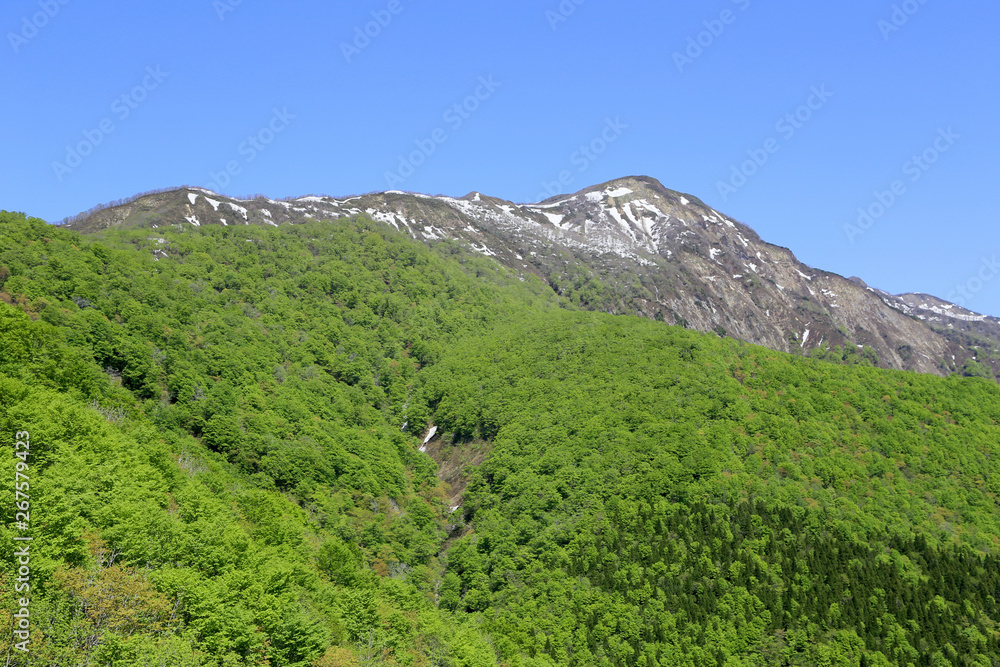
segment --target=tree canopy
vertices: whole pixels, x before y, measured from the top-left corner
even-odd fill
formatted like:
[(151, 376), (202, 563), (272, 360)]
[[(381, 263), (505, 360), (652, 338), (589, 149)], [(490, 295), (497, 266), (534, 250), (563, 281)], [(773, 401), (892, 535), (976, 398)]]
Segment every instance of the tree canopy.
[[(430, 248), (366, 218), (270, 228), (248, 226), (106, 231), (84, 236), (20, 214), (0, 213), (0, 433), (6, 470), (14, 470), (14, 433), (30, 431), (31, 653), (1, 647), (12, 665), (526, 666), (1000, 665), (997, 550), (1000, 545), (1000, 386), (976, 377), (940, 378), (792, 356), (635, 317), (583, 312), (549, 286), (446, 241)], [(0, 627), (10, 627), (15, 609), (15, 488), (0, 485)], [(469, 484), (457, 507), (444, 477), (461, 473)], [(485, 453), (481, 466), (444, 471), (469, 451)], [(434, 461), (422, 448), (429, 427), (436, 426)]]

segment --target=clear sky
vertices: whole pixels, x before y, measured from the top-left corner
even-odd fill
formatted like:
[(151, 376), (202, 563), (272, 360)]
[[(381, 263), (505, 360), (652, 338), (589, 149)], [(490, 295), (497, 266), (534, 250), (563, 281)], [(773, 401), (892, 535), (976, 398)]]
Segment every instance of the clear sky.
[(693, 194), (814, 266), (864, 280), (890, 292), (921, 291), (958, 301), (975, 310), (1000, 316), (1000, 237), (998, 226), (1000, 131), (1000, 4), (993, 0), (842, 0), (835, 2), (728, 0), (683, 3), (594, 0), (529, 0), (508, 3), (407, 0), (348, 2), (237, 0), (173, 0), (168, 3), (122, 3), (103, 0), (6, 0), (0, 10), (0, 71), (4, 93), (0, 109), (0, 207), (55, 221), (99, 204), (148, 190), (189, 183), (233, 195), (344, 195), (391, 189), (460, 196), (474, 190), (523, 203), (635, 173), (653, 176), (670, 188)]

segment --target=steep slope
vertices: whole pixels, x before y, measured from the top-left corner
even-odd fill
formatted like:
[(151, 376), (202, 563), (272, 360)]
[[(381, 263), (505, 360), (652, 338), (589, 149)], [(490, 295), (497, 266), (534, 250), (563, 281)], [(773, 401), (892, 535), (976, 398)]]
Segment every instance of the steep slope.
[(989, 381), (833, 365), (634, 317), (572, 311), (542, 283), (447, 242), (429, 247), (370, 219), (296, 225), (114, 229), (89, 237), (16, 214), (0, 213), (0, 433), (30, 437), (30, 523), (19, 527), (14, 485), (0, 489), (0, 626), (10, 627), (22, 605), (13, 590), (16, 538), (31, 530), (31, 656), (9, 651), (11, 666), (104, 664), (245, 666), (664, 667), (792, 665), (936, 665), (1000, 667), (997, 549), (1000, 545), (1000, 387)]
[(492, 440), (491, 456), (471, 477), (462, 512), (476, 530), (451, 546), (440, 605), (463, 611), (480, 611), (505, 654), (537, 657), (524, 665), (702, 666), (707, 665), (937, 665), (1000, 666), (1000, 608), (992, 592), (1000, 583), (998, 530), (1000, 386), (981, 380), (832, 365), (632, 318), (555, 311), (457, 344), (437, 365), (421, 373), (422, 393), (443, 436), (461, 442), (481, 436)]
[(424, 242), (457, 241), (520, 272), (537, 274), (557, 292), (584, 308), (618, 314), (633, 314), (730, 336), (777, 350), (930, 373), (962, 372), (995, 377), (1000, 367), (1000, 321), (926, 295), (891, 295), (851, 279), (806, 266), (787, 249), (766, 243), (750, 228), (709, 207), (695, 197), (670, 190), (650, 177), (628, 177), (535, 204), (516, 204), (474, 193), (458, 198), (390, 191), (340, 199), (318, 195), (283, 201), (269, 199), (233, 200), (195, 187), (148, 195), (68, 221), (68, 227), (90, 233), (113, 227), (144, 227), (220, 225), (278, 225), (365, 215)]
[[(97, 240), (17, 214), (0, 212), (0, 446), (11, 483), (0, 486), (0, 626), (8, 629), (0, 651), (9, 667), (68, 665), (274, 666), (359, 665), (353, 654), (380, 656), (384, 665), (452, 664), (495, 665), (492, 648), (471, 623), (435, 609), (442, 545), (457, 525), (433, 461), (419, 450), (427, 409), (411, 400), (416, 374), (459, 339), (513, 316), (531, 319), (558, 301), (538, 280), (527, 281), (472, 253), (440, 253), (369, 220), (273, 227), (162, 229), (154, 241), (145, 230), (113, 230)], [(32, 536), (30, 592), (16, 587), (18, 537)], [(11, 648), (12, 631), (20, 608), (30, 608), (30, 654)], [(16, 461), (23, 486), (13, 484)]]

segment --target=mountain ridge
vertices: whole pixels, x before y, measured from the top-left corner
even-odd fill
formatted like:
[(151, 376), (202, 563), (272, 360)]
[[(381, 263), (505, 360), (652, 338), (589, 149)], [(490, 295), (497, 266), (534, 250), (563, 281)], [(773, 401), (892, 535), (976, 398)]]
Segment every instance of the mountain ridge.
[(534, 203), (515, 203), (473, 191), (459, 198), (391, 190), (339, 198), (316, 194), (281, 201), (268, 198), (235, 199), (198, 187), (182, 187), (144, 195), (72, 218), (65, 226), (88, 234), (112, 227), (158, 228), (162, 226), (247, 225), (277, 226), (315, 220), (366, 216), (426, 243), (458, 242), (519, 272), (534, 274), (581, 308), (619, 314), (632, 314), (726, 335), (781, 351), (943, 375), (957, 373), (995, 377), (1000, 373), (1000, 319), (976, 313), (936, 297), (914, 293), (895, 295), (869, 286), (861, 279), (847, 277), (800, 263), (791, 249), (765, 242), (752, 228), (719, 212), (695, 196), (671, 190), (650, 176), (627, 176)]
[[(447, 240), (429, 246), (365, 216), (273, 227), (164, 226), (164, 213), (189, 216), (214, 207), (195, 192), (160, 196), (162, 211), (139, 227), (85, 235), (18, 214), (0, 213), (0, 415), (8, 433), (31, 434), (33, 535), (52, 573), (32, 599), (31, 618), (43, 620), (29, 664), (114, 664), (345, 666), (380, 661), (387, 665), (654, 667), (669, 665), (1000, 665), (997, 551), (1000, 547), (1000, 386), (993, 382), (825, 363), (655, 321), (577, 309), (560, 267), (596, 275), (602, 258), (532, 245), (554, 288)], [(766, 307), (794, 287), (781, 276), (803, 267), (722, 217), (699, 226), (680, 208), (686, 222), (656, 227), (660, 255), (631, 246), (648, 264), (603, 257), (620, 275), (592, 278), (620, 297), (630, 279), (687, 293), (702, 267), (757, 260), (760, 285), (749, 295)], [(503, 222), (529, 233), (474, 193), (466, 202), (420, 200), (438, 232), (457, 220), (486, 235), (496, 251), (531, 238), (501, 238)], [(609, 194), (623, 220), (638, 210), (618, 183), (577, 199), (590, 233), (608, 245)], [(97, 595), (113, 614), (127, 605), (133, 621), (109, 627), (85, 612)], [(839, 278), (805, 269), (812, 290), (841, 290)], [(12, 587), (0, 585), (0, 625), (17, 611)], [(663, 192), (646, 191), (647, 203), (673, 217)], [(488, 226), (461, 212), (482, 207), (500, 220)], [(833, 317), (849, 310), (851, 295), (839, 293)], [(572, 232), (570, 205), (552, 210)], [(18, 530), (9, 519), (0, 524), (7, 545)], [(0, 492), (13, 520), (14, 487)], [(591, 308), (617, 305), (595, 291)], [(869, 306), (878, 296), (852, 281)], [(737, 306), (708, 303), (731, 318)]]

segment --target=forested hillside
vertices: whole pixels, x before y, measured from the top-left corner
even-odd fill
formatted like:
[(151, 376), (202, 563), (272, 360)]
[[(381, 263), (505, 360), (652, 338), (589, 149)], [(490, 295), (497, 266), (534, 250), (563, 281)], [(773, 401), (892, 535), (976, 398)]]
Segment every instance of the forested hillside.
[[(8, 665), (522, 666), (999, 665), (1000, 387), (989, 381), (840, 366), (780, 353), (635, 317), (582, 313), (547, 287), (447, 241), (430, 247), (363, 218), (289, 226), (114, 230), (87, 237), (15, 213), (0, 215), (0, 437), (5, 483), (0, 488), (0, 628), (12, 628), (21, 593), (15, 593), (17, 536), (31, 535), (31, 652), (17, 651), (6, 629), (0, 644)], [(421, 442), (436, 425), (436, 456), (488, 451), (457, 509)], [(15, 526), (15, 433), (30, 432), (30, 529)]]
[(1000, 418), (1000, 391), (989, 381), (833, 366), (634, 319), (560, 313), (467, 342), (420, 379), (437, 423), (459, 441), (479, 437), (493, 441), (492, 457), (475, 474), (464, 511), (477, 529), (451, 548), (441, 605), (465, 611), (481, 611), (505, 652), (549, 657), (536, 664), (715, 665), (745, 664), (994, 665), (1000, 658), (997, 603), (1000, 470), (997, 422)]
[(865, 284), (800, 262), (789, 249), (766, 242), (753, 229), (712, 208), (693, 195), (671, 190), (649, 176), (630, 176), (530, 204), (517, 203), (474, 192), (460, 198), (394, 191), (341, 198), (314, 195), (279, 201), (262, 196), (237, 200), (195, 186), (161, 190), (110, 203), (63, 222), (70, 228), (88, 234), (114, 229), (202, 228), (216, 226), (283, 226), (366, 215), (431, 246), (445, 239), (465, 245), (520, 274), (536, 276), (580, 309), (619, 315), (636, 315), (705, 332), (715, 332), (776, 350), (813, 357), (944, 375), (954, 373), (1000, 379), (1000, 321), (926, 294), (893, 295)]

